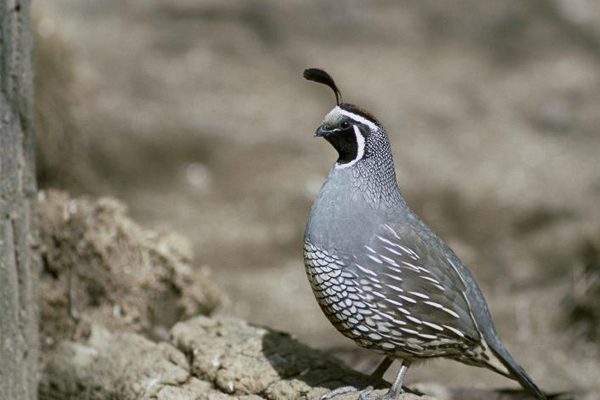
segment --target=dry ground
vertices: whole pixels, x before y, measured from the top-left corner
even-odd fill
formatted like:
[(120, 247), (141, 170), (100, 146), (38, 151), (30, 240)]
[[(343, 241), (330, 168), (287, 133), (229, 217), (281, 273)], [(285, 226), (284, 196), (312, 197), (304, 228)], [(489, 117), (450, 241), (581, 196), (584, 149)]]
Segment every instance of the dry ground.
[[(231, 300), (222, 311), (296, 334), (303, 342), (329, 349), (364, 370), (375, 360), (334, 332), (318, 309), (305, 278), (300, 254), (303, 225), (316, 192), (335, 156), (326, 143), (312, 139), (312, 133), (333, 103), (332, 93), (301, 78), (302, 69), (318, 65), (332, 72), (347, 100), (375, 112), (391, 134), (400, 184), (409, 203), (454, 249), (472, 270), (486, 294), (502, 338), (533, 377), (547, 390), (600, 391), (599, 344), (581, 344), (561, 323), (563, 298), (571, 289), (571, 280), (584, 242), (600, 233), (600, 7), (593, 0), (565, 1), (384, 1), (362, 2), (352, 0), (315, 2), (262, 0), (229, 2), (180, 0), (57, 0), (36, 2), (39, 105), (41, 117), (40, 151), (42, 186), (60, 186), (76, 193), (111, 194), (127, 202), (136, 220), (148, 226), (164, 225), (192, 238), (198, 265), (209, 265)], [(437, 382), (453, 386), (509, 386), (510, 382), (489, 373), (442, 360), (411, 369), (407, 380)]]

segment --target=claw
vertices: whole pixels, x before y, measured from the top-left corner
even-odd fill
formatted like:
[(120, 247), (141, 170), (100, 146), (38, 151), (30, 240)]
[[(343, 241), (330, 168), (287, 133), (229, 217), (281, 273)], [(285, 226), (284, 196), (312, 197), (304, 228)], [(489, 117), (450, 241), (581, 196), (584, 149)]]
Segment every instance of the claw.
[(352, 386), (343, 386), (345, 387), (340, 387), (330, 391), (326, 393), (319, 397), (319, 400), (327, 400), (332, 398), (336, 396), (348, 393), (355, 391), (359, 390), (358, 389)]
[[(352, 386), (344, 386), (331, 391), (324, 394), (318, 400), (327, 400), (340, 395), (352, 392), (356, 392), (360, 390)], [(375, 389), (371, 386), (366, 387), (366, 388), (359, 392), (358, 400), (371, 400), (366, 397)]]

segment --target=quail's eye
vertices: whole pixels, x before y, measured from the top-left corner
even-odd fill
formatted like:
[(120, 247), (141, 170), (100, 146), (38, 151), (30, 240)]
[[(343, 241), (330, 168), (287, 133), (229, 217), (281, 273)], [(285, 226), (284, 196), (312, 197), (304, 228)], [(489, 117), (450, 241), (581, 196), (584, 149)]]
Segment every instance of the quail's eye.
[(346, 129), (350, 127), (350, 123), (346, 121), (343, 121), (340, 125), (340, 126), (342, 129)]

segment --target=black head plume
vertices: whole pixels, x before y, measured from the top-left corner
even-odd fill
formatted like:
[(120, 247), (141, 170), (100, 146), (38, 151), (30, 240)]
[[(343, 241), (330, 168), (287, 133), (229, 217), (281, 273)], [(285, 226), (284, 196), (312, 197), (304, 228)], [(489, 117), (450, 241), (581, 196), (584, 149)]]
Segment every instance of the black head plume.
[(304, 70), (303, 77), (308, 80), (323, 84), (328, 86), (334, 91), (336, 98), (336, 104), (340, 106), (342, 96), (333, 79), (328, 73), (321, 69), (315, 68), (312, 68)]

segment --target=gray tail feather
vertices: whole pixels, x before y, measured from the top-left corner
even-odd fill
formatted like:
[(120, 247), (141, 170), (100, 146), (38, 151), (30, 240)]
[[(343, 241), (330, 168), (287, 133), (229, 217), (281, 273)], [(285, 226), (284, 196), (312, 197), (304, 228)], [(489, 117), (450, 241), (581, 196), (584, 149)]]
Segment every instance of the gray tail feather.
[(512, 357), (502, 345), (499, 349), (495, 348), (490, 348), (494, 354), (507, 369), (510, 373), (509, 379), (510, 378), (518, 381), (523, 388), (530, 394), (539, 399), (546, 399), (545, 395), (524, 370)]

